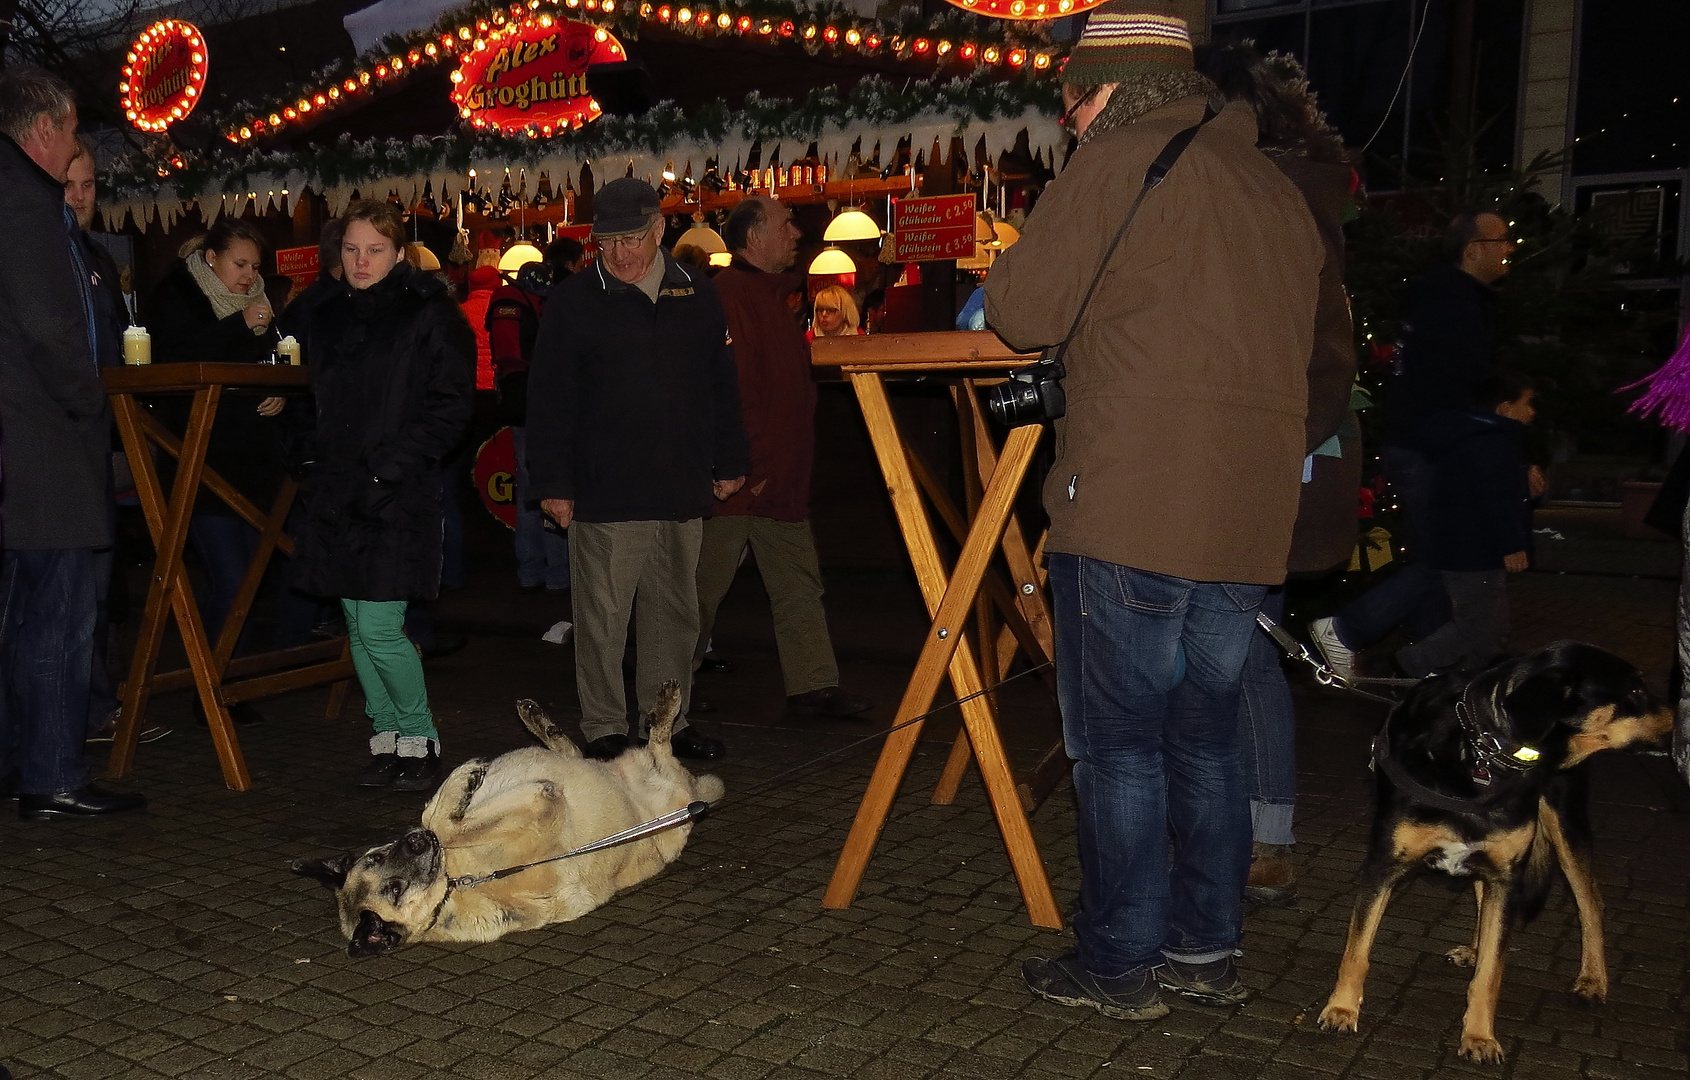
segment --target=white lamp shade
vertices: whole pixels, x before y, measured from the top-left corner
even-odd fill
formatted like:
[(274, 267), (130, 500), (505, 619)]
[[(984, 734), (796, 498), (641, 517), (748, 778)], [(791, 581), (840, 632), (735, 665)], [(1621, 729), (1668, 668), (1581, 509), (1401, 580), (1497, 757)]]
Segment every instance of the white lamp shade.
[(543, 256), (540, 250), (532, 244), (523, 241), (515, 244), (503, 253), (498, 262), (498, 270), (503, 274), (513, 274), (521, 267), (529, 263), (542, 261)]
[(870, 216), (860, 210), (851, 209), (838, 214), (829, 224), (824, 233), (824, 241), (831, 243), (842, 241), (871, 240), (880, 240), (881, 234), (879, 227)]
[(977, 243), (989, 244), (994, 240), (994, 234), (991, 221), (984, 213), (977, 213), (975, 219), (975, 239)]
[(703, 225), (694, 225), (681, 235), (675, 246), (692, 245), (711, 255), (727, 252), (727, 247), (723, 238), (715, 230)]
[(732, 253), (725, 251), (713, 252), (709, 253), (708, 258), (708, 265), (715, 267), (724, 267), (729, 266), (732, 262)]
[(824, 249), (817, 255), (808, 268), (808, 273), (812, 275), (835, 275), (855, 273), (857, 268), (855, 263), (849, 255), (837, 247), (829, 247)]
[(1019, 231), (1013, 226), (1005, 222), (1000, 221), (993, 224), (996, 241), (996, 245), (1000, 250), (1008, 248), (1019, 240)]

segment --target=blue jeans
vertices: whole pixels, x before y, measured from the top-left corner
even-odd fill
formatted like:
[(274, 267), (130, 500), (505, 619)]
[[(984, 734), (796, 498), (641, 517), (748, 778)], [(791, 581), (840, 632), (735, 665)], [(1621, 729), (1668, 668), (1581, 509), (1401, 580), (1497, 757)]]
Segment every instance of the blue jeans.
[(1346, 605), (1338, 614), (1336, 624), (1340, 638), (1351, 649), (1361, 649), (1374, 643), (1404, 625), (1412, 636), (1419, 637), (1430, 633), (1449, 620), (1450, 610), (1440, 575), (1419, 560), (1427, 538), (1431, 476), (1430, 464), (1420, 452), (1387, 444), (1382, 449), (1382, 461), (1386, 476), (1404, 514), (1409, 530), (1405, 550), (1408, 561), (1382, 582)]
[[(1278, 647), (1267, 634), (1259, 631), (1252, 637), (1242, 677), (1239, 714), (1240, 760), (1250, 813), (1253, 839), (1263, 844), (1293, 845), (1293, 821), (1296, 799), (1295, 714)], [(1269, 590), (1261, 609), (1276, 622), (1283, 622), (1284, 587)]]
[(89, 770), (81, 752), (87, 729), (96, 608), (95, 550), (71, 549), (7, 550), (0, 558), (0, 682), (3, 686), (4, 707), (0, 709), (0, 774), (16, 769), (20, 794), (55, 794), (80, 788), (87, 782)]
[(1239, 905), (1251, 856), (1250, 821), (1237, 753), (1240, 683), (1265, 586), (1195, 582), (1074, 555), (1051, 554), (1048, 562), (1055, 606), (1058, 690), (1078, 806), (1077, 834), (1082, 873), (1080, 913), (1075, 924), (1081, 962), (1092, 974), (1110, 978), (1159, 962), (1162, 956), (1197, 964), (1229, 956), (1240, 937)]
[(195, 596), (208, 640), (214, 648), (258, 545), (259, 532), (233, 513), (197, 512), (190, 517), (189, 540), (205, 571), (206, 587), (203, 594)]
[(568, 539), (566, 533), (550, 525), (547, 517), (537, 504), (531, 505), (528, 492), (530, 483), (526, 460), (526, 430), (524, 426), (511, 426), (512, 438), (517, 463), (515, 545), (519, 583), (524, 587), (543, 586), (554, 591), (569, 588), (571, 583)]

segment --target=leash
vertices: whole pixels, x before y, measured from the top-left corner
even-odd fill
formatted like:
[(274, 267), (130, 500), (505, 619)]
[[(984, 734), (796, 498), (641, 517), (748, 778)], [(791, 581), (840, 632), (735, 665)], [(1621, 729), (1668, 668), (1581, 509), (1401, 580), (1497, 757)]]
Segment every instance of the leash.
[[(447, 876), (447, 894), (456, 889), (468, 889), (506, 878), (536, 867), (581, 856), (639, 840), (700, 819), (727, 801), (726, 796), (713, 805), (701, 800), (580, 847), (547, 858), (478, 875)], [(898, 731), (922, 722), (940, 712), (994, 692), (1004, 686), (1053, 666), (1052, 661), (1046, 661), (981, 690), (936, 707), (918, 716), (882, 731), (863, 736), (841, 747), (807, 760), (773, 775), (739, 793), (736, 798), (746, 798), (793, 774), (812, 768), (821, 762), (852, 751), (866, 743), (885, 738)]]
[(1419, 679), (1363, 678), (1346, 679), (1335, 672), (1305, 644), (1264, 612), (1258, 612), (1256, 620), (1259, 628), (1268, 634), (1288, 659), (1308, 665), (1312, 670), (1315, 681), (1320, 685), (1354, 694), (1369, 700), (1393, 706), (1398, 703), (1398, 699), (1362, 689), (1362, 684), (1404, 688), (1418, 684)]

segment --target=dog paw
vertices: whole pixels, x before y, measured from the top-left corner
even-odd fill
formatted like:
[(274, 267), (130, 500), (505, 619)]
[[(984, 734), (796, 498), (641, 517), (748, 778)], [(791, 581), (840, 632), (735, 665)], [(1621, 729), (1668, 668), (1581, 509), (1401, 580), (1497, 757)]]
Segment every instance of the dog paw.
[(1472, 947), (1463, 945), (1450, 950), (1446, 954), (1446, 958), (1453, 964), (1460, 967), (1469, 968), (1474, 967), (1476, 962), (1476, 953)]
[(454, 822), (463, 822), (474, 796), (482, 785), (489, 770), (489, 762), (485, 759), (473, 759), (463, 769), (463, 790), (457, 803), (449, 815), (449, 819)]
[(1594, 1006), (1605, 1002), (1608, 991), (1606, 976), (1580, 975), (1571, 985), (1571, 992), (1585, 1005)]
[(1318, 1017), (1318, 1025), (1322, 1030), (1334, 1032), (1356, 1032), (1359, 1019), (1359, 1009), (1350, 1007), (1328, 1004)]
[(1458, 1052), (1462, 1058), (1479, 1064), (1501, 1064), (1504, 1058), (1503, 1047), (1494, 1037), (1464, 1034), (1461, 1040)]

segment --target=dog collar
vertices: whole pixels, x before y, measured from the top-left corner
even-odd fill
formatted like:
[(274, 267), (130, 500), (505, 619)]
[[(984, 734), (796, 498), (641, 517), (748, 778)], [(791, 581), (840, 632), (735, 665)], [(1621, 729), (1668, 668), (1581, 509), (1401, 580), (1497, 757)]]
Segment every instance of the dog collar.
[(1516, 742), (1496, 729), (1501, 726), (1502, 714), (1496, 701), (1501, 685), (1493, 685), (1487, 699), (1489, 716), (1498, 724), (1486, 725), (1480, 723), (1469, 697), (1473, 683), (1468, 683), (1455, 707), (1456, 716), (1464, 736), (1476, 759), (1471, 774), (1475, 783), (1486, 787), (1493, 779), (1493, 769), (1522, 773), (1534, 769), (1541, 759), (1541, 752), (1530, 745)]

